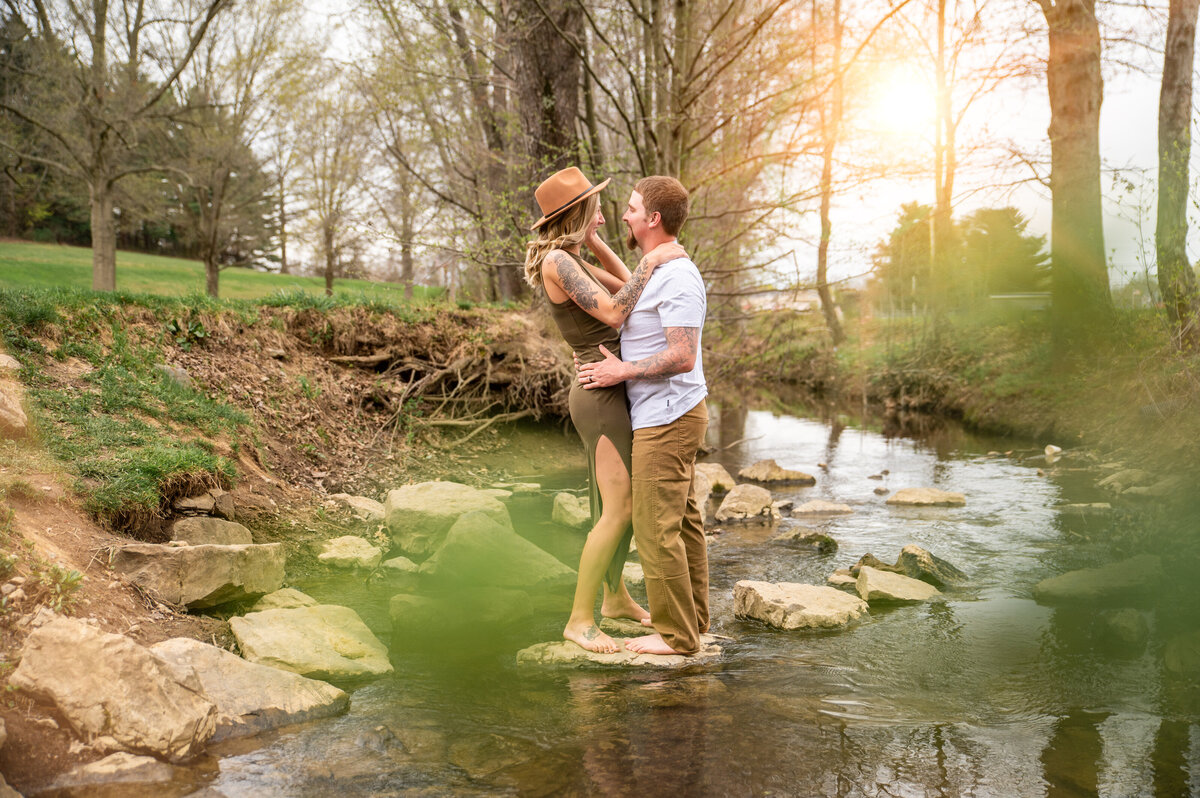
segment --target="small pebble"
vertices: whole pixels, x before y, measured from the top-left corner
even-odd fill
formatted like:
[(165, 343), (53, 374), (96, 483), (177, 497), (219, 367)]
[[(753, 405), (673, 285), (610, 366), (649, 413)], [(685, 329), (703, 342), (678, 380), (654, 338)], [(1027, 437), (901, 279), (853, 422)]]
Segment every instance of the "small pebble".
[(17, 585), (19, 586), (25, 584), (27, 578), (23, 576), (15, 576), (10, 581), (13, 585)]

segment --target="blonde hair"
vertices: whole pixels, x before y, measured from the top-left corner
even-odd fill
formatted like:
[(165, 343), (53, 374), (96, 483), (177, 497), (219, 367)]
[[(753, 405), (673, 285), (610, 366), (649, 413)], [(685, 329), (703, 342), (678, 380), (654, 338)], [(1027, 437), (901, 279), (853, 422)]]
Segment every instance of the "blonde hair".
[(564, 213), (546, 222), (537, 231), (538, 237), (528, 243), (525, 264), (525, 278), (528, 284), (536, 289), (542, 287), (542, 264), (547, 254), (554, 249), (563, 249), (581, 245), (589, 227), (599, 209), (599, 194), (593, 194)]

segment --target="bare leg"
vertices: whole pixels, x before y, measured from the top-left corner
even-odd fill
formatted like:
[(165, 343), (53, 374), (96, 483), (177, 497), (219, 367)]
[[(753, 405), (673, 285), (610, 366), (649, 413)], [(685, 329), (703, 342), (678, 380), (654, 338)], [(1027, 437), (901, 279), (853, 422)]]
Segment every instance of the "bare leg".
[(623, 579), (619, 585), (619, 589), (615, 592), (609, 589), (608, 585), (604, 583), (604, 596), (601, 609), (602, 616), (608, 618), (626, 618), (644, 623), (648, 622), (650, 618), (650, 613), (638, 604), (629, 593)]
[(629, 474), (615, 447), (607, 437), (601, 437), (596, 446), (596, 476), (603, 507), (600, 519), (589, 533), (581, 555), (576, 589), (570, 616), (562, 636), (588, 650), (603, 653), (617, 652), (618, 647), (613, 639), (599, 630), (594, 617), (595, 598), (608, 565), (631, 518), (631, 491)]

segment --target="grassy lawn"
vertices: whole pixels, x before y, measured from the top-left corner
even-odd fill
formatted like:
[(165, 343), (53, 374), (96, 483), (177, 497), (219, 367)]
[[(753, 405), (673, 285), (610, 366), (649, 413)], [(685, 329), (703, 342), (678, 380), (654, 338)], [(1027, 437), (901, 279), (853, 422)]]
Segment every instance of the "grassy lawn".
[[(6, 241), (0, 241), (0, 290), (50, 288), (90, 289), (92, 282), (92, 253), (90, 248)], [(201, 262), (137, 253), (117, 251), (117, 290), (125, 293), (148, 294), (179, 298), (205, 292), (205, 275)], [(222, 271), (220, 278), (220, 297), (228, 299), (259, 299), (281, 292), (324, 295), (323, 278), (273, 274), (234, 268)], [(346, 297), (354, 296), (391, 303), (404, 303), (403, 287), (395, 284), (346, 279), (334, 281), (335, 295)], [(438, 290), (417, 286), (413, 297), (418, 301), (431, 299)]]

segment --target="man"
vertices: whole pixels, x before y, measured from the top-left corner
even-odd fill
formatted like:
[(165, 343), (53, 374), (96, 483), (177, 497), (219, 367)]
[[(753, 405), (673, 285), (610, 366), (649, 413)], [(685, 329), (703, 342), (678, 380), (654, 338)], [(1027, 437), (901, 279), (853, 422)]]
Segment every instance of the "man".
[[(632, 456), (632, 492), (634, 533), (643, 568), (654, 633), (625, 642), (627, 648), (638, 653), (694, 655), (700, 648), (700, 636), (709, 626), (707, 557), (702, 519), (693, 488), (695, 458), (707, 430), (706, 389), (699, 349), (706, 308), (704, 283), (694, 263), (685, 256), (658, 266), (622, 328), (622, 361), (601, 347), (605, 360), (579, 367), (579, 380), (586, 388), (605, 387), (625, 381), (634, 433)], [(664, 243), (673, 243), (688, 213), (688, 192), (677, 179), (654, 175), (637, 182), (622, 218), (629, 228), (629, 244), (647, 252)]]

